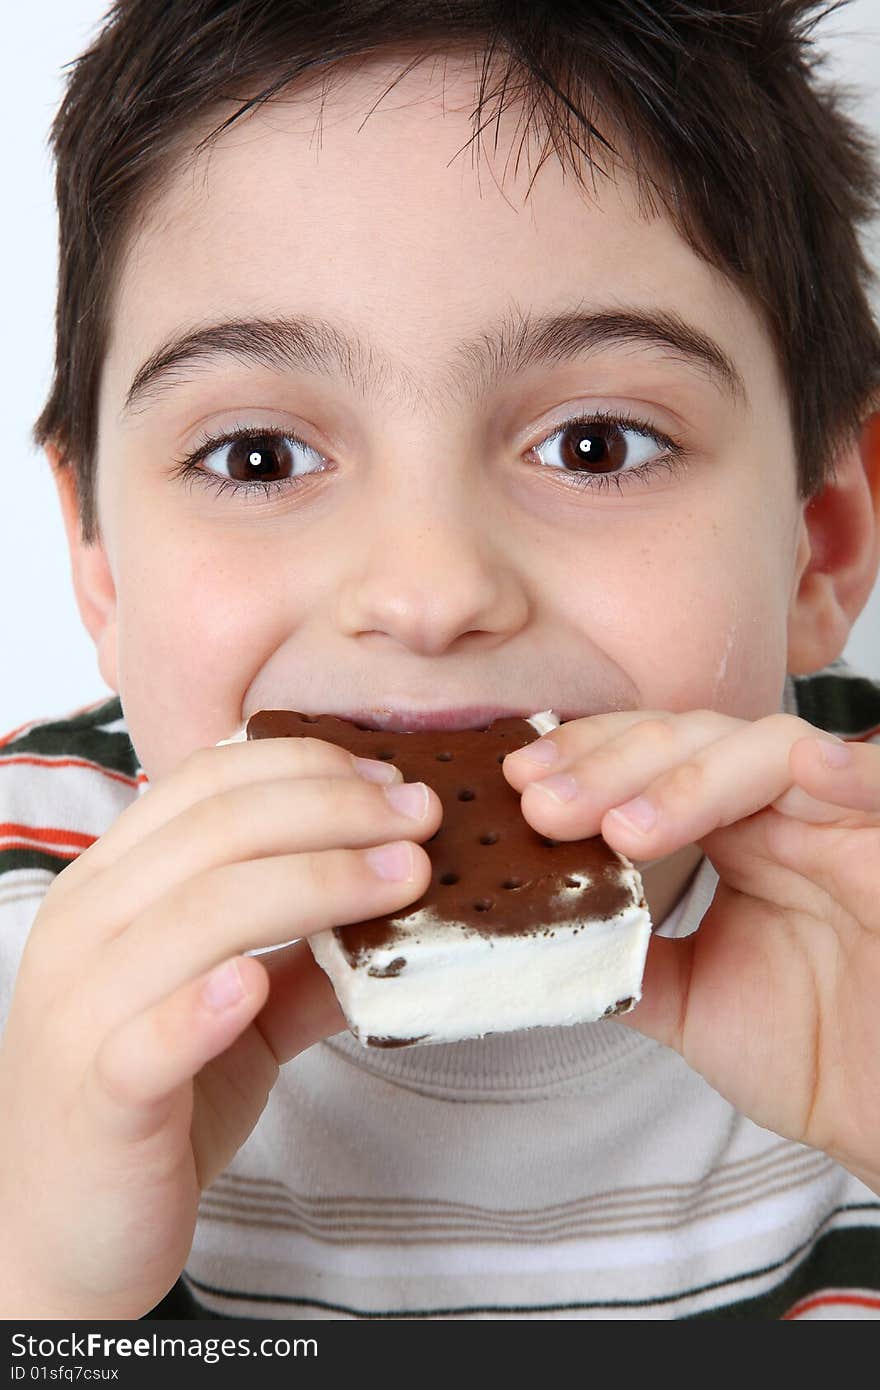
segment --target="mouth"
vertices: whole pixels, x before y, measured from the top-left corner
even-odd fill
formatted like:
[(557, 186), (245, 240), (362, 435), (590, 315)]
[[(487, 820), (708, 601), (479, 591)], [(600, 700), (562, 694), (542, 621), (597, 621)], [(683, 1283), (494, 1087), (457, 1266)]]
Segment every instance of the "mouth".
[[(486, 706), (438, 710), (405, 710), (389, 708), (376, 708), (360, 711), (335, 713), (334, 717), (345, 719), (363, 730), (393, 733), (438, 730), (446, 731), (485, 730), (497, 719), (508, 718), (529, 718), (537, 712), (532, 708), (525, 710)], [(564, 722), (567, 716), (559, 714), (560, 722)]]

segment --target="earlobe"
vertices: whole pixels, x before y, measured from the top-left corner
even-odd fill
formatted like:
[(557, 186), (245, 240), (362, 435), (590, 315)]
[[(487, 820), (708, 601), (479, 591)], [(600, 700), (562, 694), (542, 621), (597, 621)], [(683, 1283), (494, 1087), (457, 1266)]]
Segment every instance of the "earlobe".
[(871, 595), (880, 563), (880, 415), (874, 414), (866, 419), (858, 439), (839, 456), (835, 476), (804, 508), (795, 587), (789, 611), (787, 670), (792, 675), (809, 674), (826, 666), (842, 654), (853, 625)]
[(115, 584), (102, 541), (86, 546), (82, 539), (75, 469), (54, 444), (47, 444), (45, 451), (58, 494), (70, 557), (72, 580), (77, 606), (84, 625), (95, 644), (101, 676), (110, 688), (118, 692), (116, 625), (116, 595)]

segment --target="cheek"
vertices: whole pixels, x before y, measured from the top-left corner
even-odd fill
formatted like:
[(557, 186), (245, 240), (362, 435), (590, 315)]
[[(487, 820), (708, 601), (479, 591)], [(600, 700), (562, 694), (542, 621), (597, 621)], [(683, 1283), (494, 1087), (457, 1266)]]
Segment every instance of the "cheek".
[(698, 534), (693, 551), (693, 567), (685, 561), (681, 569), (691, 573), (674, 598), (679, 620), (673, 621), (671, 649), (676, 651), (676, 660), (665, 664), (675, 680), (672, 695), (678, 708), (710, 708), (744, 719), (755, 719), (779, 709), (786, 670), (788, 584), (780, 529), (773, 537), (765, 519), (754, 517), (745, 530), (718, 522)]
[(151, 782), (174, 768), (194, 749), (211, 746), (232, 733), (240, 721), (243, 693), (274, 647), (297, 626), (297, 612), (308, 611), (309, 595), (298, 593), (298, 585), (279, 581), (279, 561), (272, 546), (254, 546), (252, 537), (213, 534), (202, 541), (189, 526), (184, 534), (166, 533), (160, 550), (161, 564), (154, 563), (144, 532), (126, 550), (117, 585), (119, 605), (119, 685), (132, 741)]
[(595, 652), (612, 661), (629, 680), (639, 707), (675, 711), (708, 707), (743, 718), (756, 718), (778, 709), (785, 676), (788, 584), (785, 549), (766, 520), (755, 517), (733, 526), (729, 517), (687, 514), (677, 519), (666, 517), (615, 547), (615, 559), (606, 552), (604, 569), (578, 586), (579, 599), (568, 609)]

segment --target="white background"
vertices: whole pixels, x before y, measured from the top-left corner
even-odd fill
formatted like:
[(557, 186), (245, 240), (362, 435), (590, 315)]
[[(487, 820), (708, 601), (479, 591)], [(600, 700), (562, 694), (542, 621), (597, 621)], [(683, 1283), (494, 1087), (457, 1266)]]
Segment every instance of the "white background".
[[(74, 60), (98, 29), (108, 0), (39, 0), (32, 4), (4, 6), (5, 54), (0, 114), (5, 203), (0, 229), (0, 301), (5, 307), (2, 337), (4, 358), (0, 381), (8, 447), (2, 451), (2, 505), (0, 509), (0, 581), (5, 598), (0, 667), (0, 734), (32, 719), (60, 716), (110, 694), (98, 671), (94, 648), (76, 609), (61, 514), (46, 460), (30, 445), (29, 432), (42, 406), (50, 382), (56, 269), (56, 222), (46, 136), (63, 88), (63, 65)], [(880, 140), (880, 0), (855, 0), (823, 25), (830, 74), (858, 90), (858, 113)], [(845, 655), (855, 667), (880, 680), (880, 585), (876, 585), (869, 604), (855, 625)], [(880, 236), (874, 228), (868, 245), (875, 264), (880, 266)]]

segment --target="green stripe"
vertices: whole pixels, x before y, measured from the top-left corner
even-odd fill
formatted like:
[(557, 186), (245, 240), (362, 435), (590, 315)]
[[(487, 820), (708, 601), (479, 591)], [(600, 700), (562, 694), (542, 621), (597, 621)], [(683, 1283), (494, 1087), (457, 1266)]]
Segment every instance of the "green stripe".
[[(115, 695), (96, 707), (68, 719), (42, 721), (12, 740), (0, 750), (0, 765), (5, 759), (22, 755), (45, 757), (74, 757), (134, 780), (139, 766), (137, 755), (126, 731), (109, 733), (100, 726), (114, 723), (122, 718), (121, 699)], [(61, 858), (36, 847), (9, 848), (0, 853), (0, 875), (19, 870), (47, 870), (55, 876), (79, 855), (79, 850)], [(46, 823), (46, 812), (40, 818), (38, 828)], [(47, 806), (51, 805), (51, 799), (47, 798)]]
[[(818, 728), (847, 737), (857, 738), (880, 727), (880, 684), (864, 676), (836, 674), (832, 668), (810, 676), (793, 678), (794, 691), (800, 716)], [(835, 665), (837, 670), (848, 669), (843, 662)]]
[(864, 1291), (880, 1294), (880, 1230), (865, 1228), (846, 1228), (825, 1234), (816, 1243), (809, 1254), (785, 1280), (764, 1294), (754, 1298), (737, 1301), (690, 1317), (684, 1320), (726, 1319), (743, 1320), (779, 1320), (786, 1312), (803, 1299), (830, 1289)]
[(137, 756), (128, 733), (123, 731), (109, 733), (99, 727), (123, 718), (120, 698), (115, 696), (94, 709), (70, 719), (40, 722), (27, 732), (12, 740), (0, 750), (0, 759), (21, 754), (31, 754), (48, 757), (63, 756), (79, 757), (112, 771), (134, 778), (138, 767)]
[(14, 871), (25, 869), (47, 870), (53, 874), (59, 873), (83, 851), (78, 851), (67, 856), (59, 857), (33, 848), (13, 848), (0, 852), (0, 875)]

